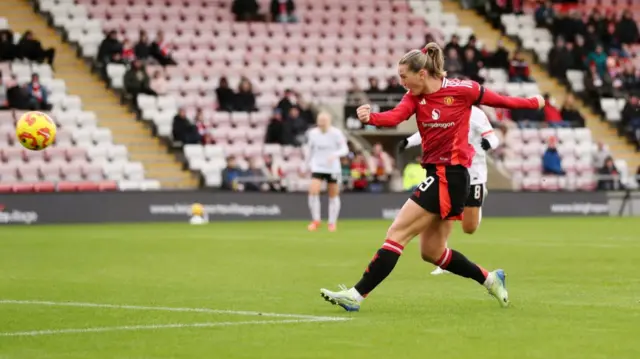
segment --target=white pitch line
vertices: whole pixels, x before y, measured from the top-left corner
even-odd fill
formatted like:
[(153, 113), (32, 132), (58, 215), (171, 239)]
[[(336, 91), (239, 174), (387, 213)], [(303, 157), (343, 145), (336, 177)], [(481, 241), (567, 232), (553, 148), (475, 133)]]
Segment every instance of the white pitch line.
[(217, 314), (242, 315), (249, 316), (292, 318), (319, 321), (342, 321), (349, 320), (352, 318), (340, 317), (318, 316), (293, 314), (273, 313), (267, 313), (252, 311), (219, 310), (206, 308), (163, 307), (128, 305), (108, 304), (75, 302), (59, 302), (47, 301), (25, 300), (0, 300), (0, 304), (36, 305), (49, 306), (89, 307), (98, 308), (109, 308), (114, 309), (137, 310), (161, 311), (176, 312), (191, 312)]
[(286, 319), (284, 320), (245, 321), (233, 322), (212, 322), (185, 324), (169, 324), (147, 325), (126, 326), (106, 327), (82, 328), (60, 329), (14, 332), (0, 332), (0, 337), (38, 336), (66, 334), (79, 334), (124, 331), (133, 331), (154, 330), (165, 329), (188, 328), (206, 328), (228, 326), (250, 325), (257, 324), (261, 325), (270, 324), (310, 323), (313, 322), (325, 322), (330, 320), (322, 319)]

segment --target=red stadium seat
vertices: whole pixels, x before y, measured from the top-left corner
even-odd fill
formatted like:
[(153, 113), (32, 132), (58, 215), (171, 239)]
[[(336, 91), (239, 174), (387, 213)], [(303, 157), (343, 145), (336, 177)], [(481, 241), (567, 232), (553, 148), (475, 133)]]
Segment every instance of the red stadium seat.
[(18, 183), (20, 184), (15, 184), (13, 187), (13, 191), (17, 193), (21, 193), (32, 192), (34, 191), (34, 185), (31, 183)]
[(81, 192), (87, 192), (98, 191), (99, 187), (98, 183), (94, 182), (80, 182), (78, 183), (77, 184), (77, 190)]
[(57, 186), (57, 190), (60, 192), (74, 192), (78, 190), (78, 186), (77, 182), (67, 182), (61, 181), (63, 182), (58, 182)]
[(42, 183), (38, 183), (34, 184), (34, 191), (37, 192), (55, 192), (56, 188), (55, 184), (52, 182), (40, 182)]
[(13, 185), (11, 184), (0, 184), (0, 193), (9, 193), (13, 192)]
[(115, 191), (118, 189), (117, 182), (113, 181), (106, 181), (104, 182), (100, 182), (99, 185), (99, 190), (102, 191)]

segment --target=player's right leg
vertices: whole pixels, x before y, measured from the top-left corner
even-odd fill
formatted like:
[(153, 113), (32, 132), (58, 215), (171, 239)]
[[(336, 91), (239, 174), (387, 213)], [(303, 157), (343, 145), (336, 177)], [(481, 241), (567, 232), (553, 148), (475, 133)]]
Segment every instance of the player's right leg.
[(312, 221), (308, 226), (308, 231), (315, 231), (319, 227), (321, 219), (321, 208), (320, 195), (322, 184), (322, 180), (319, 175), (313, 173), (312, 177), (308, 192), (308, 204), (311, 216)]
[(328, 181), (328, 185), (327, 185), (329, 201), (328, 210), (328, 229), (332, 232), (337, 230), (337, 222), (339, 215), (341, 204), (340, 195), (339, 179), (337, 175), (332, 175), (332, 178)]
[(432, 221), (438, 219), (437, 215), (426, 211), (412, 200), (410, 198), (403, 206), (387, 232), (387, 239), (371, 260), (361, 278), (352, 288), (348, 289), (343, 286), (336, 292), (321, 288), (321, 295), (328, 302), (339, 305), (348, 311), (358, 311), (364, 298), (375, 288), (391, 273), (404, 249), (411, 239), (428, 227)]

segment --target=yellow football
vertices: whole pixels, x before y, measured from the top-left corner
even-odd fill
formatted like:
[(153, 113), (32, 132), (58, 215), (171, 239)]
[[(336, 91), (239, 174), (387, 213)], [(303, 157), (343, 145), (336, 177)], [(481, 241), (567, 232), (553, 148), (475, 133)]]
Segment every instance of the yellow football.
[(37, 151), (45, 149), (53, 143), (55, 139), (57, 128), (55, 123), (47, 114), (36, 111), (31, 111), (23, 114), (18, 121), (16, 125), (16, 136), (20, 144), (27, 149)]

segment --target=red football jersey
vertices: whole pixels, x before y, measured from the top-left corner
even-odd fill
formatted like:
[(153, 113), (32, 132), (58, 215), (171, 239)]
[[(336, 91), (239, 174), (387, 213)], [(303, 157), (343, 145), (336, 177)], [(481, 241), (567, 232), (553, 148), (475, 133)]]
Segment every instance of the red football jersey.
[(417, 125), (422, 139), (422, 163), (440, 165), (460, 165), (469, 168), (475, 153), (473, 146), (468, 143), (471, 108), (476, 102), (496, 107), (538, 109), (538, 103), (536, 99), (530, 99), (506, 97), (497, 94), (489, 90), (484, 89), (475, 81), (443, 78), (441, 89), (431, 94), (415, 96), (408, 92), (394, 109), (380, 113), (371, 113), (369, 124), (376, 126), (395, 126), (416, 114)]

